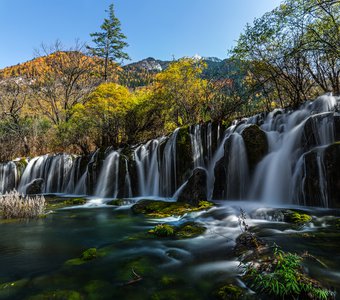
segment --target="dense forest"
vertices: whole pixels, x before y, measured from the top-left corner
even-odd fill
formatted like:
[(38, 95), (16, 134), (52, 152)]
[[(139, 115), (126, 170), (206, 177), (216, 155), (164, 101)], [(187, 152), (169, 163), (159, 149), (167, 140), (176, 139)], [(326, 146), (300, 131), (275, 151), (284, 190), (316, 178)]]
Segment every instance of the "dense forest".
[[(162, 70), (149, 70), (133, 64), (121, 66), (118, 62), (129, 57), (123, 50), (127, 45), (126, 38), (120, 30), (120, 24), (111, 5), (108, 19), (105, 19), (100, 32), (91, 34), (94, 47), (79, 43), (73, 47), (65, 49), (58, 40), (53, 46), (42, 45), (34, 60), (0, 70), (0, 160), (8, 160), (20, 156), (31, 156), (49, 152), (88, 153), (99, 147), (118, 146), (126, 143), (135, 144), (156, 136), (167, 134), (177, 127), (208, 121), (219, 121), (228, 124), (232, 119), (280, 107), (295, 106), (326, 92), (340, 93), (339, 73), (340, 29), (340, 5), (338, 1), (328, 0), (286, 0), (278, 7), (247, 26), (234, 47), (229, 53), (229, 58), (217, 64), (209, 64), (203, 59), (187, 57), (164, 63)], [(115, 36), (112, 51), (106, 53), (102, 41), (108, 33)]]

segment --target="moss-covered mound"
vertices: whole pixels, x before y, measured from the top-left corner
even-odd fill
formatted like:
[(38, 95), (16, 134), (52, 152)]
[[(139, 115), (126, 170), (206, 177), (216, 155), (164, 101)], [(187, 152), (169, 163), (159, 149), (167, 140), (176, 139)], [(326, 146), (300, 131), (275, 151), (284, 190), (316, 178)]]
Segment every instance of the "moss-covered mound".
[(304, 225), (312, 221), (312, 217), (306, 214), (295, 211), (288, 210), (284, 212), (284, 221), (288, 223), (291, 223), (295, 225), (300, 225), (298, 226)]
[(178, 226), (173, 226), (166, 224), (160, 224), (156, 226), (147, 233), (149, 233), (157, 237), (164, 238), (171, 238), (180, 239), (191, 238), (196, 237), (204, 233), (206, 229), (205, 227), (197, 223), (193, 222), (188, 222)]
[(198, 206), (193, 206), (189, 204), (185, 203), (175, 202), (168, 202), (153, 200), (142, 200), (131, 207), (132, 211), (137, 214), (143, 214), (152, 217), (159, 218), (163, 218), (175, 215), (179, 216), (189, 212), (199, 211), (208, 209), (213, 206), (213, 202), (204, 201), (200, 201)]
[(48, 194), (45, 198), (47, 205), (47, 210), (54, 210), (70, 206), (84, 205), (87, 201), (86, 199), (81, 197), (75, 198), (67, 198), (52, 196), (48, 196)]
[(65, 265), (73, 266), (77, 265), (81, 265), (97, 258), (99, 255), (96, 248), (89, 248), (83, 252), (79, 258), (77, 258), (71, 259), (65, 262)]

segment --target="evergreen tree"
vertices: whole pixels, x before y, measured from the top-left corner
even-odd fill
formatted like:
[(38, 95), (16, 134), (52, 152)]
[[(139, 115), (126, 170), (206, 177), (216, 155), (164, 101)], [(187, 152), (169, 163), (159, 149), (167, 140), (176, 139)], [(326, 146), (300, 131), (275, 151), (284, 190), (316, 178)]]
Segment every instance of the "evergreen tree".
[(108, 12), (109, 18), (105, 18), (103, 23), (101, 26), (102, 31), (100, 32), (91, 33), (90, 35), (93, 39), (95, 46), (93, 47), (88, 47), (92, 54), (96, 56), (100, 57), (104, 59), (104, 80), (107, 81), (108, 73), (108, 69), (109, 61), (111, 60), (115, 61), (121, 59), (130, 59), (128, 54), (122, 50), (127, 47), (128, 43), (124, 41), (126, 37), (121, 31), (121, 24), (119, 20), (115, 15), (114, 10), (114, 5), (110, 4)]

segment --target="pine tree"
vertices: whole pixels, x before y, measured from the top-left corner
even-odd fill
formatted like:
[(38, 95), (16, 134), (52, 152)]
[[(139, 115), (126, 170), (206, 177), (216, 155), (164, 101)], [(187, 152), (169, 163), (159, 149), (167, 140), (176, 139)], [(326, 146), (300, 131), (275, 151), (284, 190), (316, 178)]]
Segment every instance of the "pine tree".
[(116, 61), (120, 59), (130, 59), (128, 54), (122, 50), (127, 47), (129, 43), (125, 42), (126, 36), (122, 33), (120, 28), (121, 24), (119, 20), (115, 15), (114, 10), (114, 5), (110, 4), (108, 12), (109, 18), (105, 18), (103, 23), (101, 26), (102, 31), (100, 32), (91, 33), (90, 35), (93, 39), (94, 47), (88, 47), (92, 54), (104, 59), (104, 80), (107, 81), (108, 73), (108, 65), (110, 60)]

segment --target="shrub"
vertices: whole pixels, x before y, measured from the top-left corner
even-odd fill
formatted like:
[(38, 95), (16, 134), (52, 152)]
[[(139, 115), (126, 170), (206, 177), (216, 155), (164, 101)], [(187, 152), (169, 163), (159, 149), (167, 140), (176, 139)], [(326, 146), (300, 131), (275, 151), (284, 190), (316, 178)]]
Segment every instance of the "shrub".
[(325, 300), (334, 298), (334, 293), (331, 291), (325, 288), (317, 281), (309, 277), (303, 271), (301, 263), (304, 257), (284, 251), (275, 249), (273, 255), (266, 260), (256, 263), (251, 263), (246, 266), (246, 271), (244, 278), (249, 285), (253, 289), (258, 293), (266, 296), (284, 299), (295, 299), (299, 298), (306, 299), (316, 299)]
[(44, 214), (45, 208), (45, 200), (44, 196), (40, 196), (30, 197), (21, 195), (15, 190), (0, 196), (0, 213), (4, 219), (19, 218), (35, 218), (40, 216)]

